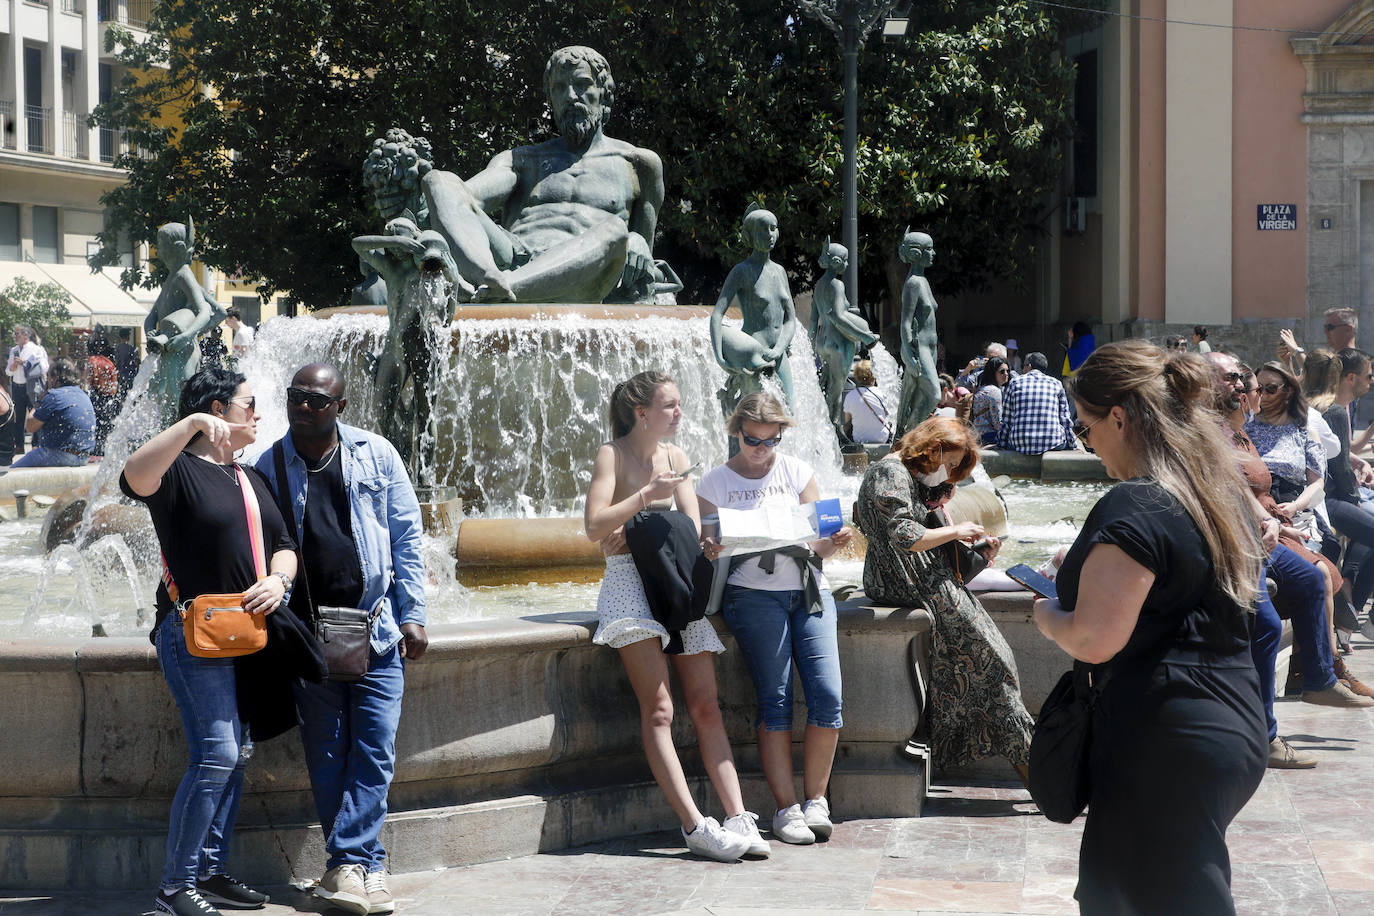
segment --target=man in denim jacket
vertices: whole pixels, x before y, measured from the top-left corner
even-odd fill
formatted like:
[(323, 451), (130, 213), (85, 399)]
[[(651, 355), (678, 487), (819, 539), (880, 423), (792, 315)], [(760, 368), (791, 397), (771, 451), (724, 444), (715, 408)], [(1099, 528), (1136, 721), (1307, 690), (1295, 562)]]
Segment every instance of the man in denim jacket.
[[(312, 603), (378, 610), (372, 633), (369, 672), (355, 683), (297, 681), (295, 689), (305, 754), (329, 856), (327, 870), (314, 893), (335, 906), (355, 914), (392, 913), (395, 904), (385, 882), (385, 851), (379, 840), (395, 761), (395, 741), (404, 684), (404, 659), (419, 659), (427, 647), (423, 564), (420, 549), (421, 519), (416, 495), (398, 453), (386, 439), (338, 421), (347, 404), (342, 376), (334, 366), (320, 363), (305, 366), (296, 373), (286, 394), (290, 432), (281, 441), (296, 539), (301, 546), (303, 576), (307, 576)], [(277, 489), (274, 447), (260, 456), (257, 466)], [(292, 599), (298, 604), (303, 590), (298, 582)]]

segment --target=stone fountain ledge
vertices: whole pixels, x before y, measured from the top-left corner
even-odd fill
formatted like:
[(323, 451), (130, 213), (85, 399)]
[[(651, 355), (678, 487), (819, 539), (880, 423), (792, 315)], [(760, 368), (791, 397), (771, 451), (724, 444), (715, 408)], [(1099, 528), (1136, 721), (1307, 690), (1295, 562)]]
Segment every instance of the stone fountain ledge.
[[(984, 447), (979, 450), (981, 464), (991, 476), (1006, 475), (1013, 477), (1030, 478), (1046, 481), (1096, 481), (1109, 479), (1101, 460), (1095, 454), (1071, 450), (1048, 452), (1042, 455), (1028, 455), (1009, 450), (997, 450)], [(867, 445), (864, 449), (870, 461), (879, 460), (891, 451), (889, 445)]]
[(72, 488), (89, 485), (94, 479), (100, 464), (88, 464), (80, 467), (61, 467), (21, 468), (0, 474), (0, 497), (9, 502), (15, 490), (28, 490), (31, 495), (46, 495), (55, 496)]
[[(487, 620), (432, 627), (429, 654), (411, 666), (398, 742), (397, 771), (384, 839), (394, 872), (411, 872), (529, 854), (671, 827), (675, 819), (652, 781), (642, 754), (635, 700), (613, 651), (591, 644), (595, 615), (570, 613), (513, 620)], [(162, 862), (168, 805), (187, 760), (180, 722), (146, 638), (0, 640), (0, 713), (5, 765), (0, 771), (0, 855), (9, 889), (152, 887)], [(929, 777), (924, 758), (901, 753), (909, 738), (923, 729), (910, 663), (927, 666), (931, 620), (921, 609), (874, 608), (852, 600), (840, 609), (840, 650), (845, 682), (845, 721), (831, 791), (833, 806), (849, 817), (919, 816)], [(298, 738), (294, 733), (256, 747), (235, 836), (235, 874), (257, 884), (315, 877), (325, 861)], [(752, 734), (753, 690), (741, 657), (724, 631), (728, 652), (718, 660), (719, 693), (751, 810), (770, 811)], [(702, 810), (721, 814), (695, 754), (688, 750), (683, 759)], [(680, 747), (693, 748), (695, 737), (680, 701), (675, 736)]]

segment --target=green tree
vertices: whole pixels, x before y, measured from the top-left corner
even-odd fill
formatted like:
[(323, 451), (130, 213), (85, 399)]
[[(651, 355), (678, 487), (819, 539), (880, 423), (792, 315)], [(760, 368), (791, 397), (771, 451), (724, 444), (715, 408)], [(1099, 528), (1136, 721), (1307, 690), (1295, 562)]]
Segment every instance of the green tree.
[[(120, 160), (131, 180), (106, 196), (114, 215), (109, 231), (152, 241), (158, 223), (194, 216), (200, 257), (219, 270), (262, 278), (262, 293), (283, 288), (310, 307), (338, 305), (359, 278), (348, 238), (379, 227), (360, 180), (360, 165), (373, 139), (393, 125), (430, 138), (437, 166), (470, 176), (497, 151), (552, 135), (540, 79), (548, 53), (563, 44), (591, 44), (609, 59), (618, 86), (607, 132), (657, 150), (665, 162), (667, 191), (655, 252), (670, 259), (689, 287), (680, 301), (713, 302), (728, 266), (745, 255), (737, 230), (746, 205), (757, 198), (777, 214), (784, 232), (777, 254), (800, 291), (814, 279), (821, 238), (840, 235), (842, 66), (836, 37), (787, 0), (692, 4), (663, 0), (526, 0), (518, 17), (501, 6), (453, 0), (167, 0), (156, 7), (145, 44), (113, 28), (108, 39), (134, 71), (95, 116), (100, 124), (125, 130), (142, 153)], [(860, 57), (860, 261), (866, 306), (901, 283), (894, 252), (903, 225), (926, 228), (938, 238), (942, 295), (1027, 272), (1024, 240), (1037, 229), (1058, 170), (1057, 143), (1067, 136), (1072, 67), (1059, 55), (1056, 12), (1025, 0), (917, 0), (908, 39), (886, 45), (873, 36)], [(127, 282), (161, 280), (154, 275), (126, 274)]]
[(69, 305), (72, 299), (64, 288), (54, 282), (38, 283), (24, 277), (17, 277), (9, 286), (0, 291), (0, 327), (10, 334), (17, 325), (31, 326), (52, 354), (56, 354), (58, 345), (71, 337)]

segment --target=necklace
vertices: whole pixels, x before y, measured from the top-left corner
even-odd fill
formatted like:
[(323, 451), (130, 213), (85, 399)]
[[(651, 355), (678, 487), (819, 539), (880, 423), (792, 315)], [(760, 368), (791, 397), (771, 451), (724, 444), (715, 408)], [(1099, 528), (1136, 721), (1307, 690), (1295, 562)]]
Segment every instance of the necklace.
[(323, 459), (317, 466), (313, 468), (306, 464), (306, 471), (311, 474), (319, 473), (329, 466), (342, 443), (340, 441), (325, 455)]
[(240, 486), (237, 473), (232, 462), (228, 465), (222, 464), (207, 456), (191, 452), (196, 457), (227, 474), (236, 487)]

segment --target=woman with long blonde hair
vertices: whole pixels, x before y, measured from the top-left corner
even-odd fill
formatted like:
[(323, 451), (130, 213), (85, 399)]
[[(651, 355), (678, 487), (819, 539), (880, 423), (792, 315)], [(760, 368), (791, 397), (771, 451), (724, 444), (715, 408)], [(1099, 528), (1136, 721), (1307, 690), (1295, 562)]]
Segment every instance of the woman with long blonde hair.
[(1125, 340), (1100, 347), (1083, 363), (1071, 385), (1081, 425), (1080, 438), (1096, 452), (1117, 484), (1091, 511), (1056, 580), (1059, 598), (1037, 600), (1033, 616), (1041, 631), (1088, 669), (1100, 694), (1093, 714), (1089, 766), (1090, 799), (1081, 848), (1077, 897), (1082, 913), (1234, 914), (1225, 830), (1256, 789), (1265, 769), (1269, 742), (1256, 667), (1251, 655), (1251, 622), (1263, 556), (1246, 488), (1215, 412), (1212, 368), (1196, 354), (1163, 351), (1143, 340)]

